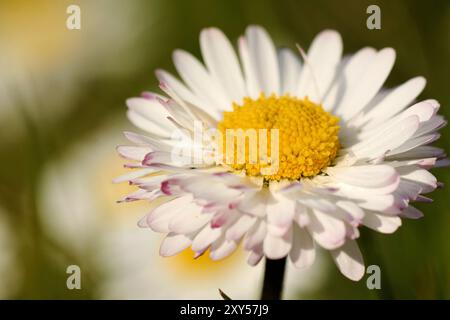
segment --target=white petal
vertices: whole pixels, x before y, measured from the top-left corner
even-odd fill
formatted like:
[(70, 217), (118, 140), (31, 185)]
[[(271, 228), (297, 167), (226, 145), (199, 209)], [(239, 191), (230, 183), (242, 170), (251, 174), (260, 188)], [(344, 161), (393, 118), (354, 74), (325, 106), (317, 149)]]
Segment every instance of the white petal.
[(340, 60), (342, 52), (342, 39), (338, 32), (331, 30), (324, 30), (315, 37), (308, 51), (307, 57), (299, 79), (298, 96), (301, 97), (308, 96), (313, 102), (321, 102), (325, 94), (328, 90), (336, 72), (338, 64)]
[[(205, 111), (209, 111), (211, 107), (210, 107), (208, 102), (201, 98), (197, 96), (180, 81), (171, 74), (164, 70), (158, 69), (156, 71), (156, 75), (159, 81), (163, 84), (167, 86), (176, 93), (176, 95), (185, 101), (190, 103), (195, 106), (203, 108)], [(213, 114), (218, 110), (214, 109)]]
[(392, 117), (401, 111), (415, 99), (424, 89), (426, 82), (425, 78), (421, 77), (416, 77), (393, 89), (390, 93), (384, 97), (384, 99), (376, 105), (364, 116), (364, 121), (370, 121), (370, 124), (367, 125), (367, 129), (373, 127)]
[(376, 55), (370, 62), (368, 66), (364, 68), (364, 72), (356, 85), (352, 88), (348, 88), (349, 93), (342, 101), (341, 105), (342, 107), (338, 109), (338, 115), (342, 116), (345, 120), (350, 118), (363, 109), (367, 104), (376, 94), (380, 89), (387, 78), (394, 64), (395, 58), (395, 51), (391, 48), (386, 48), (379, 51)]
[(280, 94), (289, 94), (293, 96), (297, 93), (298, 84), (301, 68), (301, 63), (299, 58), (289, 49), (281, 49), (278, 53), (278, 57), (280, 65), (280, 73), (281, 87)]
[(217, 210), (212, 220), (211, 219), (211, 224), (212, 228), (216, 228), (225, 227), (230, 225), (236, 221), (240, 216), (239, 212), (235, 210), (233, 210), (226, 208), (224, 209), (220, 207), (222, 206), (217, 207), (213, 205), (213, 210)]
[(248, 96), (254, 99), (258, 98), (262, 90), (260, 87), (255, 68), (251, 59), (249, 45), (247, 39), (244, 37), (239, 37), (238, 44), (239, 54), (245, 76), (246, 89)]
[(266, 30), (258, 26), (249, 26), (246, 30), (246, 37), (248, 46), (249, 60), (252, 66), (251, 70), (255, 73), (252, 77), (256, 80), (261, 91), (262, 91), (267, 95), (276, 94), (278, 95), (280, 91), (280, 82), (279, 77), (278, 62), (275, 47), (271, 39)]
[(397, 160), (389, 162), (390, 165), (394, 167), (401, 167), (408, 166), (406, 167), (415, 166), (425, 169), (429, 169), (434, 167), (432, 166), (435, 166), (437, 160), (434, 156), (429, 158), (421, 158), (409, 160)]
[(419, 120), (418, 116), (414, 115), (393, 123), (388, 128), (379, 131), (363, 141), (351, 147), (351, 150), (356, 157), (361, 158), (375, 158), (386, 154), (386, 152), (394, 149), (400, 146), (413, 136), (419, 126)]
[(440, 134), (436, 133), (431, 133), (433, 134), (428, 134), (423, 136), (417, 137), (410, 139), (391, 151), (386, 154), (388, 155), (393, 155), (411, 150), (423, 145), (429, 144), (435, 141), (440, 138)]
[[(151, 201), (163, 196), (159, 190), (157, 190), (149, 191), (140, 189), (136, 191), (127, 195), (117, 202), (119, 203), (123, 202), (127, 202), (139, 200), (146, 200)], [(148, 227), (147, 222), (142, 221), (141, 225), (145, 226), (143, 227)], [(149, 216), (147, 214), (145, 217)]]
[(270, 259), (279, 259), (285, 257), (289, 252), (292, 246), (292, 228), (289, 228), (287, 232), (282, 236), (277, 236), (267, 233), (265, 237), (263, 246), (264, 252), (266, 257)]
[(416, 115), (419, 117), (419, 121), (421, 122), (428, 121), (434, 115), (435, 115), (440, 106), (438, 102), (437, 101), (433, 99), (428, 99), (430, 100), (425, 100), (417, 103), (403, 111), (401, 114), (402, 117), (405, 118), (411, 115)]
[(153, 150), (147, 147), (127, 146), (118, 146), (117, 149), (118, 153), (125, 158), (133, 160), (141, 161), (144, 159), (145, 155), (152, 151)]
[(188, 52), (181, 50), (176, 50), (173, 55), (173, 58), (175, 66), (180, 75), (186, 83), (198, 97), (207, 102), (216, 109), (216, 113), (220, 113), (220, 111), (226, 110), (232, 108), (228, 101), (224, 92), (211, 77), (200, 62)]
[(306, 207), (298, 203), (296, 207), (294, 218), (295, 222), (302, 228), (306, 226), (309, 222), (309, 218)]
[(268, 203), (266, 208), (267, 212), (267, 221), (270, 227), (273, 227), (280, 230), (284, 234), (291, 224), (294, 216), (295, 210), (295, 201), (289, 199), (282, 196), (278, 196), (277, 198), (272, 198)]
[(401, 217), (411, 219), (419, 219), (423, 217), (424, 216), (422, 212), (414, 207), (410, 206), (408, 206), (408, 207), (404, 209), (400, 215)]
[(231, 241), (227, 240), (223, 237), (221, 239), (217, 240), (211, 245), (210, 252), (210, 258), (213, 260), (219, 260), (224, 258), (228, 256), (237, 248), (237, 244), (235, 241)]
[(446, 159), (441, 159), (437, 160), (434, 166), (436, 168), (441, 168), (450, 166), (450, 159), (444, 158)]
[(147, 153), (142, 161), (142, 164), (147, 166), (151, 166), (154, 164), (169, 164), (177, 166), (189, 166), (190, 168), (190, 163), (188, 162), (192, 159), (187, 158), (186, 156), (186, 163), (180, 160), (185, 159), (180, 156), (178, 160), (172, 153), (161, 151), (153, 151), (148, 153)]
[(251, 250), (259, 246), (263, 243), (266, 233), (266, 224), (264, 220), (261, 220), (255, 224), (254, 225), (249, 231), (246, 236), (244, 240), (244, 248), (248, 250)]
[(247, 261), (249, 265), (254, 266), (256, 266), (261, 260), (264, 255), (262, 251), (262, 250), (258, 251), (251, 251), (250, 253)]
[(437, 186), (437, 180), (435, 176), (431, 173), (429, 171), (412, 166), (413, 167), (403, 167), (397, 168), (403, 179), (405, 179), (413, 182), (419, 184), (422, 189), (422, 193), (427, 193), (435, 190)]
[(364, 215), (364, 211), (357, 205), (353, 202), (351, 201), (339, 200), (338, 202), (337, 200), (337, 205), (346, 212), (346, 213), (350, 215), (354, 222), (359, 222), (363, 219)]
[(334, 249), (339, 247), (343, 244), (345, 240), (346, 230), (344, 222), (333, 216), (329, 214), (326, 214), (316, 210), (309, 214), (310, 222), (307, 226), (308, 231), (310, 232), (313, 238), (318, 244), (324, 248), (329, 250)]
[(222, 232), (223, 231), (219, 228), (212, 228), (209, 224), (203, 228), (197, 235), (194, 239), (192, 245), (192, 250), (196, 252), (201, 252), (205, 250), (215, 241), (221, 236)]
[(365, 70), (376, 55), (376, 51), (372, 48), (367, 47), (361, 49), (349, 58), (345, 60), (345, 64), (342, 66), (342, 70), (339, 74), (337, 79), (333, 83), (324, 101), (324, 104), (328, 110), (333, 110), (338, 113), (342, 105), (342, 101), (352, 94), (352, 88), (356, 87)]
[(147, 168), (145, 169), (133, 171), (115, 178), (112, 182), (115, 183), (119, 183), (132, 180), (146, 175), (152, 173), (156, 171), (155, 169), (151, 168)]
[(401, 219), (397, 216), (388, 216), (380, 214), (373, 212), (367, 212), (363, 220), (363, 224), (368, 227), (372, 229), (381, 233), (385, 233), (387, 234), (395, 232), (401, 225)]
[[(147, 120), (147, 124), (144, 130), (154, 133), (161, 136), (167, 136), (171, 134), (172, 127), (170, 123), (167, 119), (168, 113), (162, 105), (155, 99), (149, 99), (136, 97), (127, 99), (126, 103), (129, 109), (129, 118), (131, 115), (131, 120), (139, 118)], [(137, 127), (140, 125), (136, 123)]]
[(363, 277), (365, 272), (365, 268), (363, 258), (356, 241), (352, 240), (347, 240), (343, 246), (338, 249), (331, 251), (331, 255), (337, 266), (343, 275), (350, 279), (354, 281), (359, 281)]
[(154, 150), (170, 152), (172, 149), (172, 141), (167, 139), (162, 139), (159, 137), (150, 133), (146, 133), (146, 135), (143, 135), (127, 131), (125, 131), (124, 134), (127, 139), (134, 143), (143, 147), (148, 147)]
[(417, 196), (421, 193), (422, 193), (422, 189), (420, 185), (416, 183), (403, 179), (402, 178), (398, 188), (395, 192), (395, 193), (400, 195), (401, 197), (410, 199), (411, 200), (416, 200)]
[(379, 187), (374, 187), (370, 186), (362, 187), (344, 183), (335, 183), (338, 190), (335, 194), (357, 199), (359, 199), (376, 195), (385, 195), (390, 194), (397, 190), (401, 180), (400, 175), (396, 174), (396, 177), (392, 178), (392, 180), (387, 182), (386, 185)]
[(198, 230), (211, 220), (211, 214), (202, 213), (202, 207), (197, 205), (194, 203), (190, 203), (183, 208), (182, 212), (180, 212), (172, 218), (169, 224), (169, 231), (179, 234), (186, 234), (191, 233)]
[(244, 235), (254, 224), (256, 220), (256, 217), (244, 214), (231, 226), (227, 229), (225, 236), (227, 240), (240, 240)]
[[(403, 120), (413, 115), (418, 117), (419, 123), (419, 127), (418, 129), (436, 113), (437, 108), (436, 104), (434, 100), (427, 100), (415, 104), (402, 112), (398, 115), (388, 120), (386, 120), (382, 123), (373, 127), (365, 126), (362, 128), (362, 132), (358, 134), (358, 138), (361, 140), (367, 139), (374, 135), (378, 134), (381, 131), (385, 132), (386, 128), (395, 128), (395, 126)], [(415, 136), (419, 130), (417, 130), (414, 135)]]
[(187, 107), (185, 108), (188, 104), (182, 102), (178, 102), (172, 99), (165, 101), (159, 101), (164, 107), (168, 113), (170, 118), (167, 120), (172, 121), (189, 130), (192, 131), (194, 130), (194, 121), (199, 120), (196, 116), (192, 111), (192, 110)]
[(170, 136), (165, 132), (161, 132), (161, 128), (152, 122), (141, 115), (131, 110), (128, 110), (126, 114), (129, 121), (135, 126), (142, 130), (146, 131), (162, 138), (166, 138)]
[(442, 157), (446, 154), (445, 153), (443, 149), (432, 146), (420, 146), (410, 150), (406, 152), (400, 153), (395, 155), (391, 155), (386, 158), (390, 160), (412, 159), (417, 158), (415, 159), (425, 158)]
[(169, 225), (170, 222), (173, 217), (178, 214), (181, 214), (185, 206), (192, 202), (192, 197), (188, 196), (185, 196), (174, 199), (159, 206), (153, 209), (147, 218), (147, 223), (149, 227), (153, 230), (157, 232), (163, 232), (165, 233), (170, 232)]
[(306, 230), (298, 227), (299, 226), (294, 226), (293, 233), (293, 244), (289, 256), (291, 260), (297, 268), (306, 268), (312, 265), (315, 259), (316, 252), (313, 240), (309, 234)]
[(416, 131), (415, 136), (419, 136), (434, 132), (444, 127), (447, 123), (443, 116), (437, 115), (435, 115), (429, 120), (421, 124), (418, 130)]
[(143, 177), (134, 179), (129, 182), (136, 185), (139, 185), (140, 188), (151, 191), (155, 189), (160, 189), (161, 187), (162, 182), (167, 179), (167, 175), (163, 174), (160, 174), (156, 175), (152, 175), (149, 177)]
[(401, 212), (408, 204), (406, 200), (398, 195), (394, 193), (395, 194), (379, 195), (373, 195), (362, 198), (358, 202), (359, 206), (365, 209), (377, 211), (382, 212), (388, 214), (397, 214)]
[(260, 217), (266, 216), (266, 205), (269, 194), (264, 188), (260, 191), (256, 192), (246, 192), (243, 197), (241, 201), (239, 202), (237, 207), (240, 211), (244, 212)]
[(192, 237), (183, 234), (179, 234), (169, 233), (165, 238), (162, 243), (160, 247), (160, 255), (164, 257), (172, 256), (177, 254), (189, 247), (192, 242)]
[(382, 187), (389, 185), (397, 180), (398, 175), (395, 169), (387, 165), (360, 165), (362, 166), (342, 167), (330, 167), (326, 170), (328, 174), (338, 181), (352, 185), (371, 188)]
[(241, 195), (240, 191), (227, 187), (226, 183), (219, 178), (215, 177), (209, 177), (204, 175), (186, 179), (181, 179), (178, 183), (185, 191), (193, 194), (195, 198), (204, 200), (211, 203), (221, 204), (225, 204), (227, 205), (232, 203)]
[(223, 33), (223, 32), (216, 28), (210, 28), (202, 30), (200, 37), (200, 42), (202, 53), (205, 63), (216, 82), (221, 84), (229, 98), (230, 106), (233, 101), (240, 103), (242, 99), (246, 94), (245, 86), (237, 57), (235, 52), (229, 41)]
[(336, 207), (334, 203), (333, 204), (330, 200), (323, 198), (318, 197), (320, 196), (314, 195), (312, 196), (298, 198), (297, 202), (301, 205), (305, 206), (305, 207), (317, 210), (324, 212), (331, 212), (335, 211)]

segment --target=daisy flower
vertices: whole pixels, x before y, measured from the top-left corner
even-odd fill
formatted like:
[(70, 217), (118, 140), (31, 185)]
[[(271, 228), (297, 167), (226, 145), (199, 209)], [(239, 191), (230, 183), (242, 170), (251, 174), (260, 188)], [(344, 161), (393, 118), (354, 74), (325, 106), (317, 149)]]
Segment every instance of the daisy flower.
[[(266, 31), (258, 26), (249, 26), (238, 42), (238, 54), (220, 29), (210, 28), (201, 31), (200, 41), (203, 63), (187, 52), (177, 49), (172, 56), (181, 81), (166, 71), (157, 69), (156, 74), (165, 95), (145, 91), (141, 96), (127, 100), (128, 116), (132, 123), (146, 132), (142, 134), (124, 132), (133, 145), (119, 146), (118, 153), (130, 161), (125, 166), (136, 170), (118, 178), (116, 182), (128, 181), (139, 188), (121, 200), (126, 201), (162, 199), (160, 205), (154, 208), (139, 221), (138, 225), (166, 235), (160, 247), (161, 256), (173, 256), (190, 247), (196, 257), (207, 253), (212, 260), (224, 259), (241, 245), (248, 253), (248, 263), (256, 266), (264, 256), (269, 262), (287, 257), (298, 269), (313, 265), (318, 247), (328, 250), (340, 271), (351, 280), (360, 280), (365, 272), (363, 258), (356, 241), (361, 225), (382, 233), (392, 233), (400, 227), (403, 218), (414, 219), (422, 217), (422, 213), (410, 204), (415, 201), (430, 202), (425, 195), (440, 185), (427, 169), (448, 164), (443, 150), (428, 145), (440, 137), (437, 131), (447, 123), (437, 112), (440, 104), (435, 100), (427, 100), (412, 104), (425, 86), (424, 77), (416, 77), (393, 89), (383, 89), (383, 85), (394, 64), (396, 52), (391, 48), (377, 49), (366, 47), (351, 55), (342, 57), (343, 44), (338, 31), (326, 30), (317, 35), (305, 54), (300, 47), (298, 54), (288, 48), (277, 49)], [(216, 137), (197, 139), (194, 134), (199, 124), (224, 136), (228, 130), (263, 130), (256, 140), (258, 152), (256, 160), (250, 156), (251, 143), (244, 143), (244, 153), (233, 151), (232, 156), (244, 155), (244, 161), (224, 161), (227, 157)], [(260, 150), (266, 139), (271, 151), (269, 161)], [(197, 161), (215, 149), (216, 161)], [(174, 157), (174, 150), (178, 148), (181, 140), (183, 148), (181, 157)], [(268, 170), (276, 163), (276, 170)]]

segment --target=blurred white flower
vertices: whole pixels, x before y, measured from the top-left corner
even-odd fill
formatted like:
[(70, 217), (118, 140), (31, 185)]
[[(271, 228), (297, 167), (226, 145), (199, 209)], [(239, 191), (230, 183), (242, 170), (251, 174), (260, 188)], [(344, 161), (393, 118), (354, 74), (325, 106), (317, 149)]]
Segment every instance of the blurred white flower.
[[(107, 128), (90, 137), (88, 142), (75, 147), (61, 159), (48, 166), (44, 173), (41, 187), (40, 204), (44, 226), (49, 234), (57, 241), (87, 260), (94, 261), (96, 268), (105, 273), (103, 278), (97, 280), (99, 298), (122, 299), (219, 299), (218, 287), (233, 299), (258, 299), (263, 273), (263, 265), (254, 268), (247, 265), (243, 258), (244, 252), (240, 249), (226, 259), (219, 261), (213, 261), (206, 255), (194, 260), (192, 252), (188, 250), (174, 257), (166, 258), (161, 257), (155, 252), (162, 240), (161, 236), (148, 230), (137, 227), (136, 220), (148, 207), (148, 203), (136, 202), (125, 205), (116, 203), (123, 193), (132, 190), (132, 186), (112, 184), (111, 180), (126, 169), (120, 169), (112, 147), (122, 142), (116, 133), (120, 124)], [(320, 258), (316, 267), (305, 271), (295, 269), (289, 264), (284, 298), (294, 298), (303, 292), (312, 290), (320, 286), (323, 276), (323, 262)]]
[[(73, 105), (73, 99), (83, 82), (92, 77), (114, 75), (131, 71), (139, 62), (139, 54), (130, 47), (137, 42), (137, 36), (134, 24), (143, 2), (138, 2), (134, 5), (118, 0), (76, 1), (81, 9), (81, 30), (70, 30), (66, 28), (67, 8), (74, 1), (64, 0), (57, 1), (47, 0), (39, 0), (35, 1), (18, 0), (0, 2), (0, 123), (2, 128), (20, 130), (24, 114), (43, 127), (49, 121), (55, 121), (68, 112)], [(152, 17), (147, 13), (146, 21), (152, 21)]]

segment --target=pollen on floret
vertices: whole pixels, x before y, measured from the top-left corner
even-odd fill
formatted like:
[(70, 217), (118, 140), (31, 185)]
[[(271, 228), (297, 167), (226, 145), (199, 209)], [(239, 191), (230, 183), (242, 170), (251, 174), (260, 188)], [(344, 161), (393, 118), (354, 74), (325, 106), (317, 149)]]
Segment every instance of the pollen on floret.
[[(237, 161), (238, 138), (234, 142), (235, 146), (234, 150), (235, 154), (234, 161), (226, 165), (237, 171), (244, 171), (247, 176), (263, 176), (265, 180), (279, 180), (283, 179), (298, 180), (304, 177), (312, 177), (318, 174), (325, 168), (330, 165), (336, 156), (340, 146), (338, 136), (339, 131), (338, 118), (325, 111), (321, 106), (312, 102), (308, 98), (300, 99), (287, 95), (280, 96), (272, 95), (268, 97), (262, 94), (256, 99), (245, 97), (242, 104), (233, 103), (233, 111), (224, 111), (223, 120), (219, 122), (218, 128), (224, 138), (230, 129), (246, 131), (250, 129), (260, 132), (260, 129), (267, 129), (266, 149), (260, 149), (260, 136), (256, 134), (257, 148), (258, 152), (257, 161), (253, 161), (249, 155), (251, 139), (245, 136), (245, 159), (243, 163)], [(271, 133), (272, 129), (278, 129), (278, 163), (276, 172), (269, 174), (263, 174), (261, 169), (271, 165), (272, 151)], [(260, 150), (266, 150), (269, 161), (260, 155)], [(225, 147), (223, 153), (226, 154)]]

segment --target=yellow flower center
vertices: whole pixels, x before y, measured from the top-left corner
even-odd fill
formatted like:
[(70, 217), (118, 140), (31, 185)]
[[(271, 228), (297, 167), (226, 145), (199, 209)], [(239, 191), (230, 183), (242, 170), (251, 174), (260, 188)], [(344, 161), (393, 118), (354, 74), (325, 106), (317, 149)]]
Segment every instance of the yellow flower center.
[[(252, 151), (250, 134), (244, 136), (245, 152), (245, 161), (239, 162), (237, 154), (239, 138), (234, 139), (234, 158), (232, 162), (224, 162), (235, 171), (244, 171), (247, 176), (263, 176), (266, 180), (275, 180), (286, 179), (297, 180), (303, 177), (311, 177), (320, 173), (322, 169), (330, 165), (337, 153), (339, 148), (338, 131), (339, 133), (338, 118), (323, 110), (321, 106), (309, 101), (308, 98), (300, 99), (286, 95), (278, 97), (274, 95), (267, 97), (262, 93), (258, 99), (244, 98), (243, 105), (233, 104), (233, 111), (227, 111), (223, 113), (223, 120), (219, 123), (218, 128), (223, 137), (227, 137), (227, 132), (240, 130), (244, 132), (256, 131), (260, 134), (253, 135), (257, 144), (257, 160), (252, 159), (248, 151)], [(271, 134), (274, 129), (278, 129), (278, 153), (274, 152), (271, 144), (275, 137)], [(273, 164), (278, 159), (276, 172), (264, 173), (264, 169)], [(268, 145), (261, 149), (260, 141)], [(226, 143), (224, 143), (224, 154), (225, 152)]]

